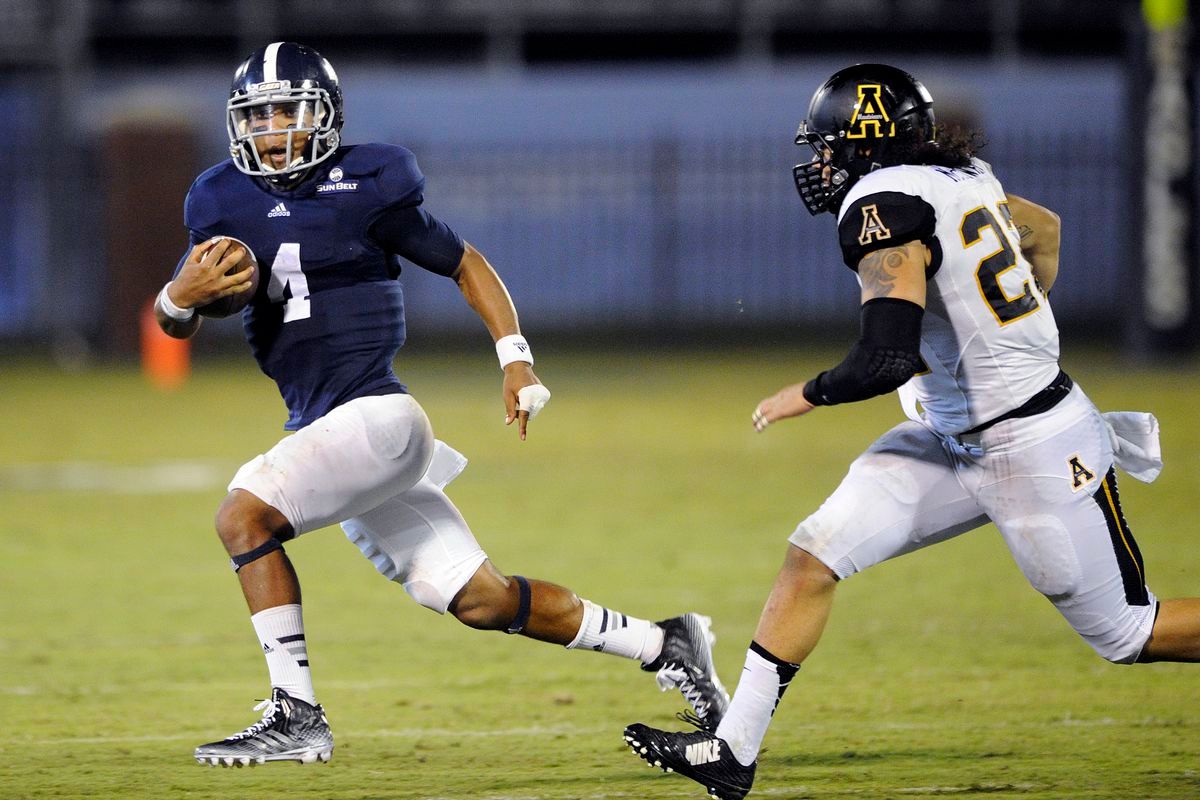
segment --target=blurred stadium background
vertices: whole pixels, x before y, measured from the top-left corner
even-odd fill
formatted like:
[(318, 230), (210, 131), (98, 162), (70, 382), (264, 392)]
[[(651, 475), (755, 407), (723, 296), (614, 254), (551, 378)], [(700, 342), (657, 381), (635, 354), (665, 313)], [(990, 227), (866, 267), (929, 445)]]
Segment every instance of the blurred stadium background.
[[(1009, 190), (1055, 208), (1064, 218), (1063, 267), (1054, 305), (1065, 331), (1172, 350), (1195, 342), (1195, 57), (1187, 55), (1186, 0), (1096, 0), (1085, 7), (1068, 0), (652, 0), (342, 0), (0, 0), (0, 92), (8, 128), (0, 167), (0, 352), (34, 348), (69, 364), (137, 354), (137, 313), (171, 272), (185, 245), (180, 205), (192, 177), (227, 155), (222, 109), (232, 68), (253, 48), (280, 37), (310, 43), (333, 61), (345, 88), (348, 141), (385, 140), (411, 147), (429, 178), (427, 206), (485, 252), (508, 282), (531, 335), (554, 331), (590, 338), (630, 330), (711, 343), (737, 333), (850, 325), (853, 283), (842, 271), (828, 218), (810, 219), (794, 195), (789, 168), (804, 154), (790, 142), (814, 87), (834, 69), (859, 61), (893, 61), (927, 82), (943, 119), (983, 128), (990, 143), (984, 152)], [(478, 331), (468, 309), (442, 282), (410, 268), (404, 275), (414, 335)], [(227, 321), (197, 346), (237, 347), (239, 325)]]
[[(264, 0), (0, 0), (0, 368), (0, 731), (0, 798), (224, 798), (286, 795), (307, 800), (462, 800), (697, 797), (692, 788), (646, 770), (619, 745), (620, 725), (638, 719), (670, 726), (675, 705), (628, 665), (469, 631), (410, 603), (333, 530), (289, 548), (305, 583), (305, 611), (322, 699), (337, 729), (339, 753), (326, 770), (209, 772), (190, 764), (193, 745), (245, 725), (264, 670), (210, 519), (230, 474), (279, 439), (283, 405), (244, 349), (237, 320), (208, 325), (196, 344), (187, 393), (159, 393), (139, 373), (139, 315), (183, 254), (182, 199), (196, 173), (227, 156), (222, 109), (235, 65), (271, 39), (301, 40), (331, 58), (345, 86), (348, 141), (384, 140), (412, 147), (428, 177), (427, 206), (487, 254), (509, 284), (556, 401), (523, 445), (499, 422), (498, 373), (484, 332), (449, 281), (406, 269), (410, 332), (401, 372), (430, 412), (439, 435), (472, 458), (452, 494), (500, 568), (557, 580), (598, 601), (658, 619), (693, 607), (716, 617), (718, 667), (732, 685), (790, 528), (832, 490), (852, 457), (901, 414), (893, 398), (877, 398), (757, 437), (747, 419), (756, 400), (839, 359), (854, 318), (855, 281), (839, 262), (831, 218), (809, 218), (791, 185), (795, 129), (818, 82), (856, 61), (892, 61), (926, 81), (944, 118), (983, 128), (1004, 186), (1063, 215), (1063, 269), (1052, 300), (1066, 340), (1064, 364), (1104, 409), (1152, 409), (1162, 421), (1168, 468), (1152, 488), (1122, 478), (1122, 499), (1160, 596), (1196, 594), (1195, 494), (1200, 478), (1200, 427), (1196, 423), (1196, 51), (1183, 0)], [(983, 792), (1038, 800), (1200, 797), (1194, 667), (1167, 664), (1127, 670), (1101, 663), (1023, 579), (991, 529), (889, 564), (841, 588), (835, 622), (779, 712), (758, 786), (765, 797), (933, 798)]]

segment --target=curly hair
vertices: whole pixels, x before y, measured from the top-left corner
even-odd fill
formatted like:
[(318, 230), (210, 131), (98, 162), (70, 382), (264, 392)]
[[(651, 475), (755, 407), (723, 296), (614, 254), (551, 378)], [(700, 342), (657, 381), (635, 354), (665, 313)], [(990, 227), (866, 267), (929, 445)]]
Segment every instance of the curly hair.
[(934, 142), (920, 142), (907, 145), (896, 151), (892, 151), (889, 156), (903, 164), (938, 166), (953, 168), (959, 168), (967, 166), (975, 155), (986, 146), (986, 140), (980, 131), (938, 125), (935, 129)]

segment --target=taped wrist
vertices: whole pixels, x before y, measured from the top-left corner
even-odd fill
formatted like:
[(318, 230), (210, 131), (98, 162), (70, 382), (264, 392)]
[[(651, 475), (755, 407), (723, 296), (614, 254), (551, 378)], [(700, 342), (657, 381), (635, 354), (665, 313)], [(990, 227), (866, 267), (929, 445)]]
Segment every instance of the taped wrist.
[(919, 353), (921, 320), (925, 309), (911, 301), (895, 298), (874, 298), (863, 304), (861, 311), (861, 335), (845, 359), (834, 368), (821, 373), (805, 385), (803, 392), (806, 399), (815, 405), (831, 405), (862, 400), (892, 391), (904, 383), (923, 367)]

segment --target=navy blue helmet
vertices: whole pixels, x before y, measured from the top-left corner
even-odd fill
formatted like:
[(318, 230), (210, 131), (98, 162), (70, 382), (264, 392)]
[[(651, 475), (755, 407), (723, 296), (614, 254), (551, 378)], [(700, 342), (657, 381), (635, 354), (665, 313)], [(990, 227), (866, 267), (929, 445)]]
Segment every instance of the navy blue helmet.
[(827, 210), (836, 213), (849, 188), (862, 176), (877, 168), (896, 165), (916, 146), (934, 140), (935, 122), (931, 96), (922, 84), (903, 70), (883, 64), (860, 64), (838, 71), (813, 94), (806, 118), (800, 125), (795, 142), (810, 147), (814, 153), (813, 161), (795, 166), (793, 173), (797, 188), (807, 209), (815, 215)]
[(235, 166), (244, 173), (265, 178), (284, 185), (292, 185), (306, 177), (311, 168), (330, 157), (338, 147), (343, 119), (343, 100), (337, 75), (329, 62), (313, 49), (293, 42), (275, 42), (255, 51), (238, 67), (231, 86), (226, 115), (231, 155)]

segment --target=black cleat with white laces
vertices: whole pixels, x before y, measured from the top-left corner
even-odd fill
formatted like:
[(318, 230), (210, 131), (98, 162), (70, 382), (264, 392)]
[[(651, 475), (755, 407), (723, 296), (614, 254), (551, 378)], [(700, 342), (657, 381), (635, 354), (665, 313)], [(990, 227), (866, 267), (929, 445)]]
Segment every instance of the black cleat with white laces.
[(240, 732), (220, 741), (202, 745), (195, 749), (195, 758), (200, 765), (223, 766), (251, 766), (273, 761), (296, 761), (302, 763), (329, 762), (333, 748), (333, 737), (322, 707), (291, 697), (285, 690), (275, 687), (270, 699), (262, 701), (254, 710), (264, 710), (262, 719)]
[(728, 708), (729, 697), (716, 672), (712, 657), (712, 646), (715, 641), (710, 618), (693, 612), (656, 623), (665, 632), (661, 654), (654, 661), (642, 665), (643, 670), (657, 673), (656, 680), (663, 691), (678, 687), (690, 705), (695, 716), (694, 722), (704, 730), (714, 731)]
[(667, 732), (636, 723), (625, 728), (624, 738), (635, 754), (652, 766), (661, 768), (665, 772), (675, 772), (704, 786), (713, 800), (742, 800), (749, 792), (753, 783), (757, 761), (746, 767), (738, 762), (727, 742), (704, 730), (692, 732)]

